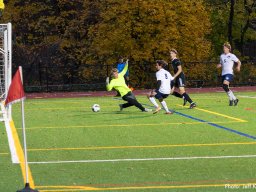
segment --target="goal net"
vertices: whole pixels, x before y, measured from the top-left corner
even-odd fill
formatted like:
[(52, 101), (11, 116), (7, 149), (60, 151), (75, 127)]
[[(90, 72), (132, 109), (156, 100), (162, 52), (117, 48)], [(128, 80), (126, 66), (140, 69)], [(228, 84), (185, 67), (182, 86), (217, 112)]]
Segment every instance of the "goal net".
[[(8, 91), (12, 78), (12, 27), (11, 23), (6, 23), (8, 24), (0, 24), (0, 92), (1, 106), (2, 114), (4, 114), (4, 112), (3, 101), (6, 99)], [(6, 111), (7, 118), (11, 118), (11, 107), (8, 107)]]

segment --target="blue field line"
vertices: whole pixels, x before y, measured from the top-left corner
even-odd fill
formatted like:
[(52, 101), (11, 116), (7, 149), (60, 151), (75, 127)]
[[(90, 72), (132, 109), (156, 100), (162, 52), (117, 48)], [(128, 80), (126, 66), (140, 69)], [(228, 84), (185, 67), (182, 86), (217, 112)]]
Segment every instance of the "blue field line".
[(225, 127), (217, 124), (213, 123), (197, 118), (193, 117), (189, 115), (188, 115), (175, 111), (176, 114), (192, 119), (197, 121), (207, 123), (207, 124), (217, 128), (232, 132), (241, 136), (242, 136), (256, 140), (256, 137), (242, 132), (234, 130), (230, 128)]
[[(239, 131), (237, 131), (233, 129), (229, 128), (213, 123), (197, 118), (192, 116), (188, 115), (175, 111), (173, 112), (179, 115), (187, 118), (192, 119), (197, 121), (206, 123), (211, 126), (216, 127), (216, 128), (225, 130), (239, 135), (245, 137), (256, 140), (256, 137)], [(140, 103), (143, 105), (148, 107), (153, 108), (153, 106), (146, 104)], [(114, 98), (112, 99), (119, 100), (123, 100), (119, 98)]]

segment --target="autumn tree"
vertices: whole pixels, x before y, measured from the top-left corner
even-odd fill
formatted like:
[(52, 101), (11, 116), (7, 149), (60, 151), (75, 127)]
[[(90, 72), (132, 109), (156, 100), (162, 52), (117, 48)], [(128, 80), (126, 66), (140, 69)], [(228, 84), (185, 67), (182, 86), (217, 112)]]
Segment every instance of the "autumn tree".
[(195, 60), (208, 58), (210, 50), (210, 43), (205, 36), (211, 31), (211, 25), (209, 21), (209, 17), (202, 0), (185, 1), (179, 0), (174, 1), (162, 0), (154, 0), (150, 1), (144, 0), (133, 0), (129, 1), (121, 0), (108, 0), (107, 5), (100, 15), (101, 19), (99, 23), (90, 27), (89, 36), (93, 40), (90, 46), (89, 62), (97, 62), (100, 60), (110, 63), (114, 62), (119, 55), (126, 55), (136, 61), (142, 60), (153, 61), (158, 58), (168, 58), (168, 48), (173, 47), (178, 49), (183, 59), (191, 59)]
[(212, 43), (215, 57), (220, 53), (223, 42), (230, 40), (236, 53), (243, 55), (244, 51), (244, 45), (246, 42), (255, 41), (256, 39), (256, 1), (254, 0), (233, 1), (229, 0), (205, 0), (207, 7), (211, 10), (211, 14), (212, 32), (209, 37)]
[[(40, 0), (36, 1), (30, 0), (25, 1), (19, 0), (12, 0), (7, 3), (6, 9), (3, 21), (8, 22), (12, 22), (13, 26), (14, 42), (14, 64), (21, 65), (28, 68), (37, 67), (43, 70), (40, 72), (45, 73), (45, 67), (65, 67), (69, 66), (75, 67), (79, 62), (79, 58), (81, 54), (81, 44), (84, 32), (84, 25), (78, 22), (83, 12), (83, 0), (72, 1), (64, 0)], [(69, 77), (72, 76), (72, 71), (63, 71), (60, 73), (56, 73), (56, 69), (52, 69), (51, 71), (47, 70), (48, 76), (52, 82), (58, 79), (63, 79), (65, 83), (69, 81)]]

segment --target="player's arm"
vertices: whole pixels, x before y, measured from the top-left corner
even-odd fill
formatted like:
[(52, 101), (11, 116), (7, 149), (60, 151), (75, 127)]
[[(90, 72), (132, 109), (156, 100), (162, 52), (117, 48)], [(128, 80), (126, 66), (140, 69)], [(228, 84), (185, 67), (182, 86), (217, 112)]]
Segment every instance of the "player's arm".
[(130, 60), (127, 59), (124, 69), (119, 73), (119, 75), (124, 76), (126, 73), (128, 69), (128, 61)]
[(220, 68), (222, 67), (222, 61), (220, 57), (220, 63), (216, 65), (218, 66), (215, 67)]
[(239, 72), (240, 72), (241, 65), (241, 61), (239, 60), (236, 62), (237, 64), (236, 70)]
[(160, 88), (161, 84), (161, 80), (157, 80), (156, 90), (157, 92)]
[(109, 77), (107, 77), (106, 80), (106, 85), (107, 91), (111, 91), (113, 88), (113, 83), (109, 82)]
[(233, 53), (231, 57), (232, 58), (232, 62), (233, 61), (237, 64), (236, 69), (239, 73), (240, 71), (241, 66), (241, 62)]
[(178, 67), (177, 65), (178, 70), (176, 74), (174, 74), (173, 79), (174, 79), (182, 72), (182, 68), (180, 64)]
[(217, 68), (221, 68), (222, 66), (223, 65), (219, 63), (218, 65), (217, 63)]

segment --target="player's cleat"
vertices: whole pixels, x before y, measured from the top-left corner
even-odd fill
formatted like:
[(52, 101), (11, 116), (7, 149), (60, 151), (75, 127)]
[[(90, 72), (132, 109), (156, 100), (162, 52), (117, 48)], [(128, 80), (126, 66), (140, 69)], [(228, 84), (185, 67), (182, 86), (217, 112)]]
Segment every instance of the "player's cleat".
[(183, 99), (183, 106), (185, 106), (187, 102), (187, 101), (184, 97)]
[(145, 108), (145, 111), (143, 112), (152, 112), (152, 109)]
[(164, 114), (170, 114), (170, 115), (174, 113), (171, 111), (169, 111)]
[(234, 99), (234, 106), (238, 106), (237, 105), (239, 101), (237, 98), (235, 101)]
[(121, 112), (123, 109), (123, 105), (121, 104), (119, 104), (120, 110)]
[(154, 114), (158, 113), (161, 109), (161, 107), (157, 107), (155, 111), (152, 113)]
[(195, 102), (193, 102), (191, 103), (189, 108), (192, 109), (197, 106)]
[(235, 101), (231, 100), (229, 102), (229, 106), (233, 106), (233, 102)]

